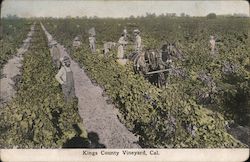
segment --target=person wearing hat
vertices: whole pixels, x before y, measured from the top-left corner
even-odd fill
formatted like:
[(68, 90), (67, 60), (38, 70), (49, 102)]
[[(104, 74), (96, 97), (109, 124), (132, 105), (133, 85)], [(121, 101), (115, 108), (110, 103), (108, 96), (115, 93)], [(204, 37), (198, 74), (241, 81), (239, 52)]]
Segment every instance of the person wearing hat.
[(65, 101), (67, 102), (75, 98), (75, 91), (74, 82), (73, 73), (70, 67), (71, 61), (70, 63), (70, 58), (68, 56), (64, 56), (61, 60), (62, 64), (62, 66), (58, 72), (55, 77), (58, 82), (59, 82), (62, 88), (63, 94), (64, 92)]
[(78, 36), (77, 36), (74, 38), (73, 45), (74, 48), (79, 48), (81, 44), (80, 40)]
[(60, 67), (60, 58), (61, 56), (60, 51), (57, 45), (57, 42), (55, 41), (54, 40), (51, 44), (52, 48), (51, 49), (52, 58), (54, 66), (59, 69)]
[(138, 54), (141, 50), (142, 46), (142, 41), (140, 35), (140, 31), (137, 29), (134, 30), (135, 40), (135, 50)]
[(96, 44), (95, 46), (96, 40), (95, 35), (91, 34), (89, 38), (89, 45), (92, 53), (95, 53), (96, 51)]
[(125, 36), (124, 33), (122, 33), (120, 39), (119, 37), (118, 46), (118, 54), (117, 55), (118, 59), (123, 59), (124, 57), (124, 47), (129, 43), (125, 40)]
[(128, 33), (126, 27), (125, 27), (123, 31), (124, 37), (127, 42), (128, 40)]
[(210, 42), (209, 40), (211, 50), (211, 54), (215, 54), (215, 42), (216, 44), (215, 39), (213, 35), (210, 36)]

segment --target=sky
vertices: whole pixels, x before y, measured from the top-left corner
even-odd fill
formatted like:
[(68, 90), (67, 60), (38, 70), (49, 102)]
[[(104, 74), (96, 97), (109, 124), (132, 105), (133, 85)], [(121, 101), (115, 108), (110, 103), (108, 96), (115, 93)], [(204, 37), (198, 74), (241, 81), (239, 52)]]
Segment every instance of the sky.
[(154, 13), (157, 15), (168, 13), (175, 13), (178, 15), (183, 12), (191, 16), (205, 16), (210, 13), (216, 13), (217, 15), (226, 14), (240, 13), (245, 14), (249, 16), (249, 3), (246, 1), (237, 0), (233, 1), (233, 0), (216, 1), (212, 0), (208, 1), (197, 0), (189, 1), (185, 0), (181, 1), (173, 1), (175, 0), (167, 1), (142, 1), (144, 0), (136, 1), (128, 1), (119, 0), (121, 1), (103, 0), (89, 0), (85, 1), (81, 0), (4, 0), (1, 6), (1, 17), (5, 17), (7, 15), (16, 15), (20, 17), (64, 17), (69, 16), (74, 17), (78, 16), (80, 17), (84, 16), (91, 17), (95, 16), (100, 17), (114, 17), (114, 18), (134, 16), (142, 16), (147, 14), (145, 13)]

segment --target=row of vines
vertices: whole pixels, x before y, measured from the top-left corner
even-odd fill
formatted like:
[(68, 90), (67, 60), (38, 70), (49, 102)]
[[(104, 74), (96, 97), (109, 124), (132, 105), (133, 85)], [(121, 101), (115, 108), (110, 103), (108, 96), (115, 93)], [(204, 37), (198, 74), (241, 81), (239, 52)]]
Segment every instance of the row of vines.
[(45, 35), (38, 23), (35, 27), (35, 32), (32, 38), (33, 39), (29, 50), (25, 53), (23, 62), (22, 73), (22, 77), (18, 87), (17, 94), (10, 103), (0, 109), (0, 130), (1, 134), (0, 139), (0, 148), (60, 148), (68, 140), (74, 137), (86, 138), (86, 133), (83, 127), (81, 119), (78, 113), (77, 104), (77, 100), (66, 103), (58, 82), (55, 80), (56, 70), (52, 65), (52, 61), (47, 44)]
[[(226, 120), (232, 120), (241, 125), (247, 125), (249, 122), (249, 80), (250, 72), (248, 34), (249, 23), (248, 19), (236, 18), (220, 18), (216, 19), (196, 18), (177, 18), (157, 17), (153, 18), (147, 17), (142, 18), (120, 19), (51, 19), (43, 20), (46, 28), (63, 44), (70, 49), (73, 40), (75, 36), (80, 35), (83, 46), (78, 50), (71, 49), (71, 54), (74, 58), (86, 71), (91, 79), (96, 81), (105, 91), (120, 110), (123, 115), (122, 119), (128, 128), (140, 136), (140, 144), (145, 147), (170, 148), (196, 147), (201, 148), (207, 147), (211, 148), (218, 147), (242, 147), (243, 145), (226, 132), (225, 126)], [(141, 30), (142, 39), (145, 46), (151, 48), (159, 48), (161, 43), (166, 41), (173, 42), (182, 50), (184, 54), (183, 59), (175, 60), (173, 64), (178, 68), (178, 72), (169, 75), (170, 84), (166, 88), (160, 89), (151, 84), (141, 76), (135, 74), (129, 64), (124, 67), (117, 64), (114, 57), (110, 57), (106, 61), (99, 50), (96, 55), (90, 53), (88, 46), (88, 28), (95, 26), (97, 33), (97, 47), (101, 49), (104, 41), (117, 41), (125, 26), (130, 34), (136, 27)], [(215, 35), (217, 43), (217, 50), (215, 55), (211, 55), (209, 47), (209, 35)], [(116, 56), (116, 49), (110, 55)], [(127, 54), (131, 52), (128, 47)], [(134, 40), (131, 34), (130, 39)]]
[[(17, 51), (17, 49), (21, 46), (22, 42), (25, 38), (29, 30), (30, 30), (31, 22), (30, 20), (22, 19), (1, 19), (1, 30), (0, 41), (1, 45), (0, 64), (0, 69), (2, 69), (3, 65), (8, 61), (10, 57), (14, 55)], [(1, 73), (0, 71), (0, 75), (1, 77)]]

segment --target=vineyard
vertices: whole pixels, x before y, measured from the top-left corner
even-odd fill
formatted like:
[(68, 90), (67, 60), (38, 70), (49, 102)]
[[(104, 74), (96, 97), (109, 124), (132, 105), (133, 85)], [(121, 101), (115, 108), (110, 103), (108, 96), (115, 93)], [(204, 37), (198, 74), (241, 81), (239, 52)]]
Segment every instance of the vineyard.
[[(250, 77), (249, 42), (249, 20), (245, 18), (227, 18), (221, 17), (215, 19), (170, 17), (161, 16), (157, 17), (150, 15), (146, 17), (120, 19), (104, 18), (106, 19), (93, 18), (89, 19), (85, 18), (77, 19), (71, 18), (63, 19), (43, 18), (35, 21), (41, 21), (47, 31), (62, 45), (73, 60), (84, 70), (93, 85), (98, 86), (103, 90), (102, 96), (108, 98), (107, 103), (115, 106), (119, 111), (118, 117), (121, 123), (125, 125), (128, 130), (139, 137), (138, 144), (143, 148), (232, 148), (247, 147), (249, 141), (238, 138), (227, 131), (232, 124), (249, 129), (250, 88), (249, 83)], [(53, 65), (46, 36), (39, 23), (35, 23), (35, 30), (29, 50), (24, 55), (21, 71), (22, 75), (17, 88), (17, 95), (5, 106), (0, 108), (0, 114), (4, 118), (0, 118), (0, 148), (62, 148), (67, 141), (75, 137), (88, 138), (87, 131), (79, 111), (80, 98), (75, 99), (68, 103), (64, 101), (64, 97), (59, 84), (55, 78), (57, 70)], [(168, 81), (166, 86), (158, 87), (148, 78), (136, 73), (133, 68), (132, 62), (128, 62), (124, 67), (116, 62), (117, 49), (112, 50), (107, 58), (102, 53), (103, 43), (108, 41), (117, 42), (125, 26), (128, 30), (130, 43), (134, 41), (132, 31), (138, 28), (141, 32), (143, 45), (150, 49), (159, 49), (163, 43), (170, 42), (183, 52), (183, 56), (173, 60), (171, 72), (164, 74)], [(0, 67), (1, 69), (15, 52), (18, 46), (25, 37), (30, 27), (31, 20), (3, 20), (3, 35), (0, 41), (4, 43), (0, 59)], [(92, 27), (96, 28), (97, 50), (95, 54), (91, 53), (88, 44), (88, 31)], [(210, 54), (209, 35), (215, 35), (217, 48), (215, 54)], [(77, 35), (82, 43), (81, 47), (77, 49), (73, 48), (72, 43)], [(125, 52), (126, 58), (133, 52), (132, 45), (127, 45)], [(97, 125), (102, 123), (92, 123)]]
[[(26, 35), (27, 34), (31, 24), (31, 21), (29, 20), (24, 19), (18, 20), (6, 19), (2, 19), (1, 22), (1, 35), (0, 39), (1, 45), (2, 49), (1, 47), (0, 63), (0, 68), (1, 70), (3, 66), (10, 58), (12, 56), (16, 53), (18, 47), (20, 46)], [(0, 70), (0, 77), (2, 73)]]
[[(2, 118), (0, 119), (1, 125), (0, 129), (1, 133), (0, 144), (1, 148), (61, 148), (65, 142), (75, 136), (86, 138), (86, 133), (81, 123), (81, 119), (77, 111), (77, 99), (69, 103), (65, 103), (61, 90), (54, 77), (56, 73), (55, 69), (52, 65), (52, 61), (47, 44), (46, 37), (38, 23), (36, 26), (36, 31), (33, 37), (32, 44), (29, 50), (25, 55), (23, 62), (22, 73), (22, 77), (18, 87), (17, 93), (15, 97), (7, 106), (3, 107), (0, 111)], [(77, 126), (81, 131), (77, 130)]]
[[(84, 68), (94, 83), (96, 82), (103, 88), (105, 92), (119, 108), (123, 115), (121, 119), (126, 126), (136, 134), (140, 135), (140, 144), (146, 147), (240, 147), (237, 143), (230, 135), (226, 133), (226, 125), (227, 121), (233, 121), (238, 124), (245, 126), (249, 123), (249, 66), (248, 37), (249, 23), (248, 19), (232, 18), (220, 18), (216, 19), (196, 18), (184, 18), (147, 17), (143, 18), (117, 19), (68, 19), (64, 20), (47, 19), (43, 21), (49, 32), (53, 33), (55, 38), (65, 45), (69, 50), (74, 59)], [(166, 88), (160, 89), (150, 83), (142, 77), (134, 73), (130, 65), (123, 67), (119, 65), (115, 62), (115, 58), (116, 49), (108, 60), (104, 60), (100, 49), (96, 55), (91, 54), (88, 48), (88, 29), (95, 26), (97, 33), (97, 48), (102, 49), (103, 42), (108, 41), (117, 41), (124, 27), (127, 27), (129, 34), (136, 28), (140, 28), (142, 34), (143, 44), (150, 49), (159, 48), (162, 42), (174, 42), (184, 53), (183, 59), (178, 59), (174, 61), (175, 71), (169, 75), (169, 84)], [(215, 35), (217, 39), (217, 51), (215, 56), (211, 55), (208, 42), (210, 35)], [(83, 45), (81, 49), (76, 50), (72, 49), (72, 41), (76, 35), (80, 35)], [(132, 52), (128, 46), (126, 53), (127, 55)]]

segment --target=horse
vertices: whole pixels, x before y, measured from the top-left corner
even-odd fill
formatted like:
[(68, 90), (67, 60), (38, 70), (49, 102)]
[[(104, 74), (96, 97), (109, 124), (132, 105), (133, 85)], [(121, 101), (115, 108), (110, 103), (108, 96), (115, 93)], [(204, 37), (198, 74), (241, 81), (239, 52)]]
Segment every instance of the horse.
[(156, 71), (160, 71), (169, 68), (172, 61), (173, 60), (179, 59), (183, 59), (183, 55), (182, 51), (177, 48), (175, 43), (171, 43), (167, 42), (162, 44), (160, 50), (158, 49), (153, 49), (145, 48), (141, 51), (137, 52), (135, 51), (130, 54), (128, 58), (130, 60), (133, 62), (134, 71), (142, 75), (152, 81), (149, 82), (156, 84), (159, 88), (166, 84), (166, 78), (164, 72), (155, 73), (150, 76), (146, 76), (148, 72)]
[(105, 58), (109, 57), (108, 56), (108, 53), (117, 46), (117, 43), (113, 42), (103, 42), (103, 48), (102, 52), (103, 52)]
[(163, 44), (161, 50), (162, 48), (162, 59), (164, 62), (168, 60), (178, 60), (176, 59), (184, 60), (184, 55), (182, 51), (178, 48), (177, 47), (176, 42), (172, 43), (166, 42), (168, 43), (165, 43)]

